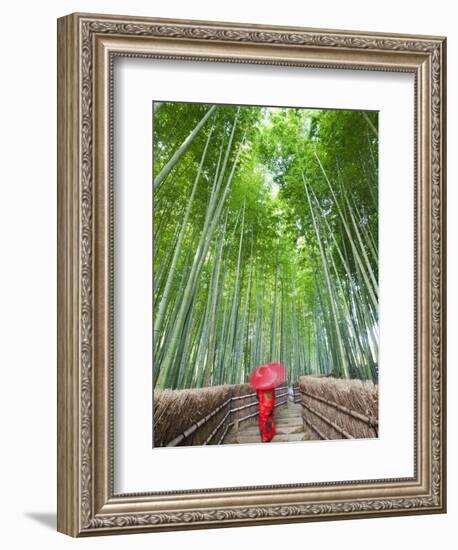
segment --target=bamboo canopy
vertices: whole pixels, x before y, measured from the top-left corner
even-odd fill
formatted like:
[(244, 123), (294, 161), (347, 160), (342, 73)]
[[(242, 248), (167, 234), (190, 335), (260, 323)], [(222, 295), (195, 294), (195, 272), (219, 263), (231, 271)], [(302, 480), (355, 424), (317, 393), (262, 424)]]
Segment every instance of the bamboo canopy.
[[(161, 102), (154, 115), (154, 387), (159, 390), (246, 384), (250, 372), (261, 363), (280, 362), (286, 366), (289, 385), (303, 376), (332, 374), (334, 378), (378, 381), (378, 118), (375, 112), (320, 110)], [(316, 400), (303, 403), (317, 411), (325, 404)]]

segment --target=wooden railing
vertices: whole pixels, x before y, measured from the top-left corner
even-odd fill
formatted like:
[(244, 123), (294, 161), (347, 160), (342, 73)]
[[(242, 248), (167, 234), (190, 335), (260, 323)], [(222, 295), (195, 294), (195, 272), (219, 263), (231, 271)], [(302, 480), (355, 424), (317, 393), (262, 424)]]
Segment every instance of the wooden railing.
[[(236, 423), (240, 423), (255, 417), (259, 414), (258, 407), (258, 401), (256, 391), (245, 395), (233, 396), (227, 399), (204, 417), (190, 426), (165, 446), (170, 447), (181, 445), (192, 436), (194, 437), (200, 428), (207, 426), (209, 422), (214, 422), (215, 426), (201, 444), (203, 445), (214, 444), (222, 444), (228, 432)], [(288, 393), (286, 384), (275, 388), (276, 402), (275, 407), (285, 404), (288, 398)], [(256, 406), (256, 410), (247, 414), (244, 412)], [(248, 400), (247, 404), (242, 402)]]
[[(375, 437), (378, 437), (378, 419), (368, 416), (356, 411), (350, 409), (344, 406), (321, 396), (318, 396), (299, 388), (297, 384), (294, 387), (294, 403), (300, 403), (303, 408), (314, 417), (318, 418), (338, 433), (345, 439), (354, 439), (355, 437), (332, 420), (317, 410), (309, 404), (304, 403), (302, 396), (303, 395), (311, 399), (324, 404), (333, 409), (366, 425), (374, 431)], [(320, 439), (330, 439), (323, 432), (316, 427), (310, 419), (310, 415), (303, 414), (303, 421), (317, 434)]]

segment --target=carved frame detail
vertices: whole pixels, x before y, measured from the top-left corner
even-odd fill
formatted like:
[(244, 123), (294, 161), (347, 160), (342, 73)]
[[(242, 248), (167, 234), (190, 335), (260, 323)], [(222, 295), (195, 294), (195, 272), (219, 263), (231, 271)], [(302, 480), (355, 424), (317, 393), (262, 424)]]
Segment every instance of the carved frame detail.
[[(114, 533), (350, 518), (445, 511), (445, 38), (419, 37), (220, 23), (74, 14), (58, 20), (59, 69), (59, 163), (58, 167), (59, 219), (59, 286), (58, 411), (59, 415), (58, 530), (73, 536)], [(416, 234), (418, 305), (424, 313), (419, 331), (416, 403), (417, 424), (416, 475), (412, 480), (386, 480), (238, 489), (190, 491), (134, 495), (114, 495), (112, 491), (111, 418), (110, 283), (112, 276), (110, 255), (112, 224), (110, 202), (111, 159), (101, 154), (101, 141), (111, 153), (112, 59), (117, 55), (190, 60), (273, 64), (411, 72), (415, 74), (417, 95), (416, 162), (417, 209)], [(243, 505), (243, 497), (257, 494), (261, 503)], [(169, 52), (169, 44), (186, 46), (182, 53)], [(379, 489), (389, 487), (391, 496)]]

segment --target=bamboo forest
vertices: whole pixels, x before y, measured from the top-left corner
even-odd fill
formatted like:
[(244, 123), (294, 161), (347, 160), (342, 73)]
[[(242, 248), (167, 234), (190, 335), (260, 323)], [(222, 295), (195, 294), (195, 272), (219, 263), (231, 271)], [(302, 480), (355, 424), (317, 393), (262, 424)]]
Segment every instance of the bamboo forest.
[(199, 388), (223, 384), (245, 384), (251, 371), (263, 362), (280, 361), (287, 369), (288, 384), (304, 375), (329, 375), (336, 378), (378, 381), (378, 113), (365, 111), (154, 102), (153, 154), (154, 164), (154, 286), (154, 386), (158, 389)]

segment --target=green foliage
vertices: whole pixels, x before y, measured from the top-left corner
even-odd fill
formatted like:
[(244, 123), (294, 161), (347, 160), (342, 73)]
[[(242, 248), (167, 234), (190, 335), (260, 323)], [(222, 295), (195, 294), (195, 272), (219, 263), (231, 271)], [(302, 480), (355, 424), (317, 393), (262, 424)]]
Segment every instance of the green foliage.
[[(154, 379), (159, 387), (194, 387), (212, 384), (245, 382), (250, 371), (260, 363), (278, 359), (285, 363), (291, 381), (303, 374), (332, 372), (337, 376), (377, 379), (378, 331), (377, 295), (378, 265), (378, 164), (377, 113), (355, 111), (219, 106), (204, 104), (163, 103), (154, 116), (154, 176), (158, 175), (181, 147), (184, 151), (154, 194), (154, 302), (155, 328)], [(208, 120), (198, 126), (208, 112)]]

